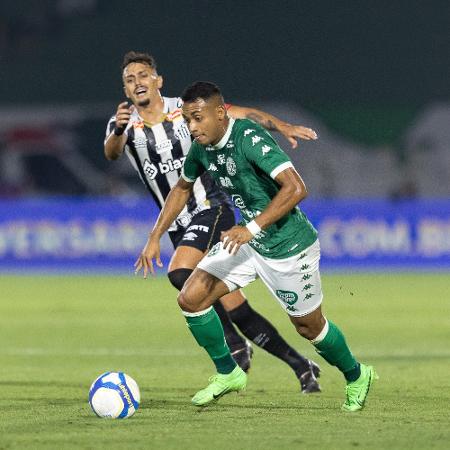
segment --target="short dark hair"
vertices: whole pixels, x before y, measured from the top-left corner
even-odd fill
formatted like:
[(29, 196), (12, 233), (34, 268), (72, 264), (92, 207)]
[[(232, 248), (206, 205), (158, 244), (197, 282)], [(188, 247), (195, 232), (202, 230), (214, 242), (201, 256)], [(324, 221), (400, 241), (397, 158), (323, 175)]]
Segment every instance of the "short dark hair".
[(221, 92), (218, 86), (213, 83), (209, 82), (201, 81), (197, 81), (186, 87), (183, 92), (181, 97), (184, 103), (193, 102), (200, 98), (206, 100), (214, 96), (220, 96), (223, 100)]
[(128, 51), (124, 56), (122, 66), (122, 72), (130, 63), (141, 63), (146, 64), (150, 67), (156, 70), (157, 67), (156, 62), (153, 56), (147, 53), (138, 52), (132, 51)]

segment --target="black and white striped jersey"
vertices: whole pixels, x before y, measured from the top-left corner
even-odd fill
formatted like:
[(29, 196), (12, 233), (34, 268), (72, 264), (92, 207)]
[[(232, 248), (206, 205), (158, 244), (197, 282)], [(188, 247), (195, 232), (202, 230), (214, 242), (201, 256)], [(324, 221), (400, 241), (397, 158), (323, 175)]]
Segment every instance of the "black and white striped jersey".
[[(158, 205), (162, 209), (169, 191), (178, 182), (183, 164), (192, 142), (189, 130), (182, 116), (181, 107), (183, 101), (179, 98), (171, 98), (163, 97), (165, 118), (163, 122), (150, 127), (146, 125), (136, 110), (132, 114), (125, 132), (127, 136), (125, 151), (131, 163), (150, 192)], [(194, 182), (193, 193), (186, 206), (168, 231), (176, 231), (179, 226), (186, 227), (190, 222), (193, 216), (200, 211), (226, 203), (232, 208), (228, 195), (221, 191), (213, 179), (206, 172)], [(115, 115), (107, 123), (106, 137), (112, 132), (115, 126)]]

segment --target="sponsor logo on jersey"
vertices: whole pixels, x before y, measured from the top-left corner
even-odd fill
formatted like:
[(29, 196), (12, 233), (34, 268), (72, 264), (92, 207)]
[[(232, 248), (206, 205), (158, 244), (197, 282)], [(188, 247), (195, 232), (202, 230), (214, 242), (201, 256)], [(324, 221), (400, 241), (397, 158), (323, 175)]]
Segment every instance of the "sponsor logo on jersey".
[(225, 156), (226, 155), (220, 154), (218, 155), (217, 156), (217, 163), (220, 165), (222, 165), (226, 163)]
[(262, 250), (260, 251), (268, 252), (270, 251), (264, 244), (257, 241), (256, 238), (253, 238), (253, 239), (249, 241), (249, 245), (250, 244), (255, 248)]
[(155, 178), (158, 172), (158, 170), (155, 165), (148, 160), (147, 158), (144, 162), (143, 167), (143, 169), (149, 178), (152, 180)]
[(155, 149), (158, 154), (160, 154), (164, 152), (169, 151), (173, 149), (173, 147), (172, 143), (170, 139), (166, 139), (168, 140), (165, 140), (155, 144)]
[(261, 212), (257, 210), (253, 211), (247, 208), (244, 208), (242, 211), (244, 215), (245, 215), (251, 220), (261, 214)]
[(246, 136), (253, 132), (255, 132), (255, 130), (253, 129), (246, 129), (244, 132), (244, 136)]
[(258, 136), (253, 136), (252, 139), (252, 146), (256, 146), (254, 145), (256, 144), (262, 140), (262, 137)]
[(236, 173), (236, 164), (234, 160), (230, 157), (228, 157), (226, 163), (226, 167), (227, 171), (230, 176), (234, 176)]
[(271, 149), (271, 147), (267, 145), (263, 145), (265, 146), (262, 146), (262, 154), (264, 155), (268, 153)]
[(276, 290), (276, 295), (285, 303), (290, 306), (296, 303), (298, 299), (298, 295), (294, 292), (290, 291), (278, 290)]
[(216, 165), (214, 163), (210, 163), (210, 166), (208, 167), (208, 171), (216, 171), (218, 170)]
[(165, 162), (161, 162), (157, 163), (157, 165), (151, 162), (147, 159), (144, 161), (143, 168), (146, 173), (151, 180), (155, 179), (158, 173), (164, 174), (181, 169), (186, 158), (187, 157), (180, 157), (182, 158), (172, 160), (172, 158)]
[(222, 186), (229, 188), (234, 188), (234, 186), (230, 179), (231, 178), (225, 177), (219, 177), (219, 180)]
[(232, 200), (237, 208), (241, 209), (245, 209), (246, 207), (245, 203), (241, 196), (237, 194), (232, 194), (231, 196)]

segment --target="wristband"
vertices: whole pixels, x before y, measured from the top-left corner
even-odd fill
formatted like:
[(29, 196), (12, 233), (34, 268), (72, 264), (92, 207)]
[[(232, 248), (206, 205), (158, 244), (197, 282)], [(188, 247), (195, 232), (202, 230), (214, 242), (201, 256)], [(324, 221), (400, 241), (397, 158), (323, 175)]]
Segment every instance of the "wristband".
[(116, 127), (118, 126), (114, 127), (113, 133), (117, 136), (122, 136), (125, 131), (125, 127)]
[(245, 225), (247, 228), (253, 236), (255, 236), (261, 231), (261, 227), (257, 224), (255, 220), (253, 220)]

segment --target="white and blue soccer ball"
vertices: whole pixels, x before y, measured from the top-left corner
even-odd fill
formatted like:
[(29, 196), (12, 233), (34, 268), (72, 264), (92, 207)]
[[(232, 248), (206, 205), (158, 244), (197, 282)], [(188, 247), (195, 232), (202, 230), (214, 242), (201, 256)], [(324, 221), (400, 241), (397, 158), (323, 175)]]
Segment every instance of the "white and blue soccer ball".
[(89, 391), (89, 402), (92, 409), (97, 416), (105, 418), (121, 419), (131, 417), (139, 407), (140, 399), (140, 393), (139, 388), (135, 380), (123, 372), (106, 372), (99, 376), (92, 384)]

